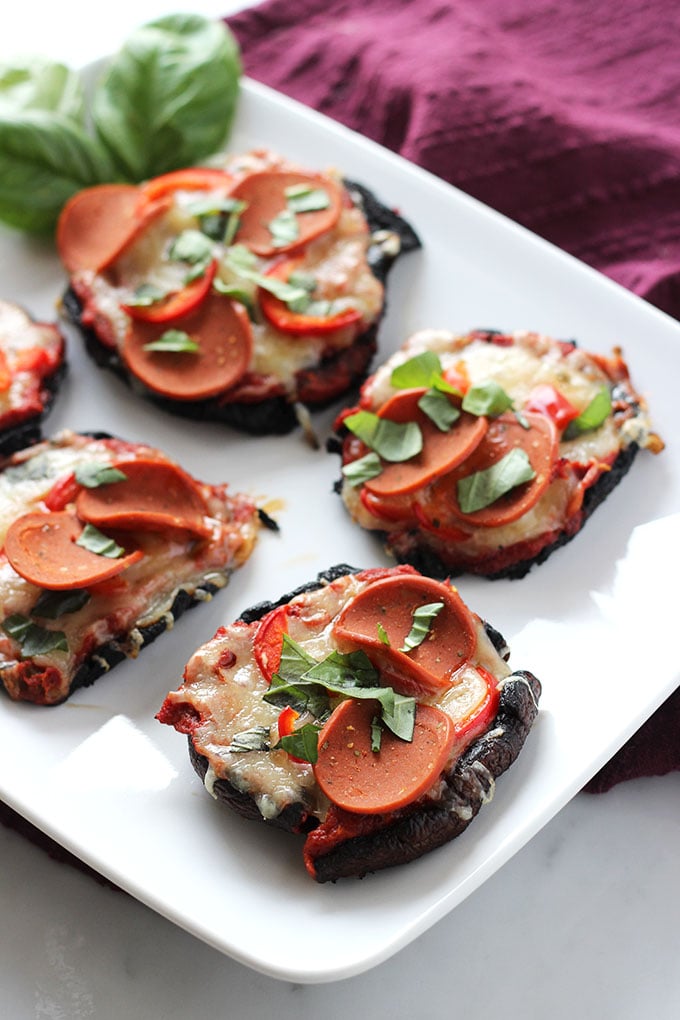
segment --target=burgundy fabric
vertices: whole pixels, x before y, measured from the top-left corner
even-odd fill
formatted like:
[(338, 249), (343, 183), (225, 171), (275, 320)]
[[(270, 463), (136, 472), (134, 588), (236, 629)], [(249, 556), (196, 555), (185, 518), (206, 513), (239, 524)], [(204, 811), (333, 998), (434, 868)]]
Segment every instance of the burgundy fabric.
[[(680, 13), (676, 0), (617, 0), (617, 4), (587, 0), (291, 0), (268, 0), (227, 19), (241, 46), (246, 73), (392, 149), (558, 245), (672, 315), (680, 318)], [(676, 693), (585, 789), (602, 792), (621, 780), (680, 769), (680, 694)]]
[(617, 0), (616, 4), (581, 0), (315, 0), (271, 0), (227, 19), (242, 47), (247, 74), (319, 110), (419, 164), (602, 271), (671, 314), (680, 317), (680, 17), (677, 0)]

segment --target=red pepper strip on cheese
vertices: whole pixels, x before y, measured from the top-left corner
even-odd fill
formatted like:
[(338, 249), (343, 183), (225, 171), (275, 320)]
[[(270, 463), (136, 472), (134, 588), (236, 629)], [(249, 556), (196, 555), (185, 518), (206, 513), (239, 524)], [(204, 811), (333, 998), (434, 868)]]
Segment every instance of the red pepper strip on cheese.
[(193, 478), (176, 465), (155, 460), (138, 458), (134, 460), (116, 462), (113, 466), (125, 475), (125, 479), (108, 483), (94, 488), (83, 488), (76, 499), (76, 511), (80, 519), (101, 528), (155, 530), (171, 529), (188, 531), (201, 537), (208, 537), (213, 531), (207, 519), (208, 510), (200, 488)]
[[(265, 289), (260, 288), (259, 296), (260, 306), (265, 317), (278, 329), (285, 333), (319, 335), (354, 324), (362, 319), (362, 313), (358, 308), (348, 307), (334, 314), (322, 315), (308, 314), (302, 311), (293, 311), (287, 304)], [(287, 282), (301, 264), (301, 258), (285, 260), (269, 269), (266, 275)]]
[(126, 313), (134, 319), (147, 322), (168, 324), (180, 318), (197, 308), (210, 291), (217, 267), (217, 260), (212, 260), (201, 275), (194, 279), (180, 290), (172, 293), (148, 305), (125, 304), (121, 306)]
[(75, 500), (81, 488), (79, 484), (76, 480), (74, 471), (69, 473), (58, 478), (44, 498), (43, 502), (46, 508), (51, 511), (59, 511), (64, 510), (69, 503)]
[[(329, 178), (302, 172), (267, 170), (250, 174), (235, 185), (230, 192), (230, 197), (246, 202), (247, 206), (240, 215), (239, 226), (234, 239), (236, 243), (244, 244), (256, 254), (266, 258), (302, 247), (315, 238), (331, 229), (338, 222), (343, 202), (343, 191), (337, 183)], [(285, 214), (289, 207), (287, 189), (294, 189), (298, 187), (322, 191), (328, 196), (328, 204), (325, 208), (299, 213), (293, 213), (296, 229), (287, 239), (272, 232), (272, 226), (281, 214)]]
[(532, 389), (524, 405), (524, 410), (531, 412), (542, 413), (551, 418), (561, 432), (573, 420), (579, 416), (579, 411), (566, 397), (550, 384), (540, 384)]
[(153, 201), (172, 194), (178, 190), (195, 191), (215, 191), (220, 190), (225, 193), (233, 186), (233, 177), (225, 171), (218, 168), (200, 167), (191, 167), (170, 172), (151, 179), (140, 186), (147, 201)]
[[(461, 466), (433, 485), (425, 509), (427, 515), (450, 519), (451, 514), (464, 523), (485, 527), (497, 527), (517, 520), (534, 506), (551, 481), (553, 468), (558, 454), (558, 434), (552, 420), (541, 414), (522, 412), (522, 417), (529, 428), (524, 427), (513, 413), (507, 411), (491, 422), (483, 441)], [(458, 503), (457, 484), (459, 479), (492, 467), (511, 451), (516, 449), (525, 450), (535, 474), (533, 479), (517, 486), (487, 506), (473, 512), (463, 513)]]
[[(281, 712), (277, 721), (277, 725), (279, 740), (287, 736), (291, 736), (295, 730), (295, 722), (299, 717), (300, 713), (295, 710), (290, 706), (286, 706)], [(288, 756), (291, 761), (299, 763), (303, 763), (307, 760), (298, 757), (288, 752)]]
[(282, 605), (266, 614), (259, 622), (254, 638), (253, 647), (254, 658), (267, 683), (271, 683), (272, 676), (279, 671), (283, 641), (283, 637), (288, 631), (288, 609), (287, 605)]
[[(450, 687), (453, 675), (471, 658), (477, 643), (475, 619), (458, 594), (450, 585), (418, 575), (389, 577), (371, 584), (346, 604), (333, 626), (333, 636), (341, 652), (362, 650), (381, 673), (383, 683), (393, 686), (398, 692), (415, 696), (438, 693)], [(407, 651), (402, 650), (413, 625), (415, 610), (433, 603), (444, 603), (430, 623), (427, 635), (421, 643)]]
[(70, 512), (43, 513), (33, 512), (18, 518), (8, 529), (5, 541), (5, 553), (11, 566), (24, 579), (42, 588), (54, 590), (64, 590), (86, 587), (117, 575), (142, 558), (143, 553), (139, 550), (114, 558), (97, 554), (75, 543), (83, 534), (83, 524)]
[(175, 328), (183, 333), (192, 346), (182, 351), (145, 349), (147, 345), (161, 341), (168, 324), (142, 322), (134, 320), (129, 324), (122, 350), (123, 359), (131, 372), (152, 391), (175, 400), (200, 400), (225, 392), (239, 381), (249, 366), (253, 343), (251, 326), (245, 308), (212, 290), (197, 308), (176, 323)]
[(366, 481), (364, 485), (374, 496), (395, 496), (413, 492), (429, 484), (442, 475), (449, 472), (466, 459), (482, 440), (487, 430), (488, 423), (485, 417), (462, 412), (459, 417), (447, 431), (441, 431), (430, 418), (419, 409), (418, 402), (427, 391), (423, 388), (401, 390), (390, 398), (377, 413), (379, 417), (399, 423), (416, 422), (422, 431), (423, 447), (420, 453), (407, 460), (387, 464), (379, 475)]
[(331, 802), (346, 810), (362, 814), (376, 814), (394, 811), (411, 803), (427, 792), (445, 768), (455, 740), (455, 727), (450, 717), (436, 707), (422, 704), (417, 707), (412, 741), (402, 740), (384, 727), (382, 731), (379, 751), (373, 751), (371, 745), (371, 725), (374, 717), (379, 716), (379, 704), (371, 700), (362, 701), (347, 699), (338, 706), (320, 732), (318, 742), (318, 760), (313, 766), (314, 776), (321, 790)]
[(56, 242), (61, 261), (69, 273), (84, 270), (100, 271), (111, 265), (148, 226), (168, 209), (171, 200), (144, 201), (139, 186), (126, 184), (102, 184), (77, 192), (64, 206), (57, 225)]

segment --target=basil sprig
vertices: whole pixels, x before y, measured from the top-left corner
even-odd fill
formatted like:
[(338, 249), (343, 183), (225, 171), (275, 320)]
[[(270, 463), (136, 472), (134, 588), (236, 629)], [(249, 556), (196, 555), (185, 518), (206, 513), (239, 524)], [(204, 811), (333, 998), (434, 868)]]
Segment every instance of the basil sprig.
[(502, 496), (522, 484), (535, 478), (536, 473), (532, 467), (527, 454), (523, 449), (515, 448), (490, 467), (467, 476), (458, 480), (457, 487), (458, 502), (462, 513), (473, 513), (490, 505)]
[(196, 353), (200, 351), (200, 346), (186, 331), (174, 329), (168, 329), (160, 337), (143, 345), (143, 350), (153, 352), (192, 353)]
[(80, 76), (56, 63), (43, 61), (18, 65), (21, 87), (6, 68), (0, 83), (0, 219), (18, 229), (43, 233), (51, 231), (65, 202), (76, 192), (88, 186), (118, 180), (136, 183), (178, 168), (193, 165), (220, 150), (230, 131), (237, 103), (241, 72), (240, 52), (235, 37), (223, 22), (193, 14), (173, 14), (150, 23), (133, 32), (92, 91), (89, 108)]
[(429, 634), (431, 626), (434, 620), (444, 607), (444, 602), (435, 602), (416, 607), (413, 614), (412, 625), (409, 633), (405, 639), (400, 651), (407, 652), (419, 646)]

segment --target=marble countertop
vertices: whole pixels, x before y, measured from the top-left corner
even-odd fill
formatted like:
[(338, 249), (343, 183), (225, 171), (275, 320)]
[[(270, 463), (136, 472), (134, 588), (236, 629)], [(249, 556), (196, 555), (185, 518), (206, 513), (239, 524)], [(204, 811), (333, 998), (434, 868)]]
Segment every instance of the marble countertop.
[[(18, 834), (0, 827), (0, 999), (2, 1015), (15, 1020), (54, 1018), (111, 1020), (277, 1016), (282, 1020), (361, 1014), (369, 1017), (482, 1018), (501, 1015), (507, 1020), (579, 1018), (583, 1020), (675, 1020), (680, 1010), (680, 972), (677, 961), (680, 890), (677, 867), (680, 849), (680, 774), (625, 783), (603, 796), (578, 795), (505, 866), (445, 918), (389, 960), (358, 976), (321, 985), (299, 985), (268, 978), (227, 958), (131, 898), (52, 858)], [(104, 8), (77, 0), (65, 0), (36, 15), (34, 3), (12, 12), (0, 45), (3, 59), (23, 50), (47, 54), (76, 66), (111, 51), (135, 26), (175, 8), (164, 0), (120, 0)], [(184, 7), (214, 15), (225, 14), (243, 4), (205, 0)]]

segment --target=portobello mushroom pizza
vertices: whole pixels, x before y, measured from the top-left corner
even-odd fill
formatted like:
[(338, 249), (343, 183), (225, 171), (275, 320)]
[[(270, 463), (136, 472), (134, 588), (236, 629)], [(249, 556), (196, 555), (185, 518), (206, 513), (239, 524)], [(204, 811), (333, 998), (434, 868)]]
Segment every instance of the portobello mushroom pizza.
[(138, 185), (112, 184), (85, 189), (66, 203), (58, 224), (57, 246), (71, 283), (62, 303), (66, 314), (82, 328), (90, 352), (100, 365), (111, 368), (152, 401), (181, 416), (221, 421), (252, 433), (286, 433), (294, 427), (306, 408), (324, 407), (364, 377), (376, 348), (376, 330), (385, 306), (385, 275), (399, 254), (418, 246), (417, 236), (400, 216), (380, 204), (366, 189), (343, 180), (336, 172), (314, 173), (271, 153), (262, 151), (224, 159), (223, 166), (182, 169)]
[(253, 548), (259, 528), (259, 512), (247, 497), (229, 492), (226, 485), (200, 483), (160, 451), (147, 445), (65, 431), (6, 459), (0, 471), (0, 678), (10, 698), (45, 705), (61, 703), (73, 690), (89, 684), (126, 657), (133, 658), (191, 606), (207, 600), (225, 586), (232, 571), (245, 562)]
[(7, 455), (39, 439), (41, 435), (42, 422), (50, 409), (65, 369), (65, 345), (63, 337), (56, 324), (34, 321), (22, 307), (0, 299), (0, 456)]
[(659, 453), (664, 444), (650, 427), (645, 401), (633, 386), (620, 349), (607, 356), (586, 353), (572, 341), (562, 342), (534, 332), (503, 333), (478, 329), (461, 337), (445, 331), (426, 330), (416, 333), (362, 387), (359, 404), (339, 414), (330, 448), (341, 452), (343, 473), (337, 488), (352, 518), (362, 527), (380, 534), (387, 548), (399, 562), (408, 562), (435, 576), (468, 572), (494, 577), (520, 578), (573, 536), (627, 472), (640, 448)]
[(188, 662), (181, 687), (167, 696), (157, 719), (188, 735), (190, 760), (209, 793), (242, 815), (304, 836), (303, 858), (307, 871), (318, 883), (357, 876), (411, 861), (459, 836), (493, 794), (496, 779), (516, 760), (537, 714), (541, 684), (531, 672), (510, 670), (508, 650), (501, 635), (468, 608), (452, 584), (425, 577), (409, 566), (356, 570), (341, 564), (276, 602), (261, 603), (215, 634)]

